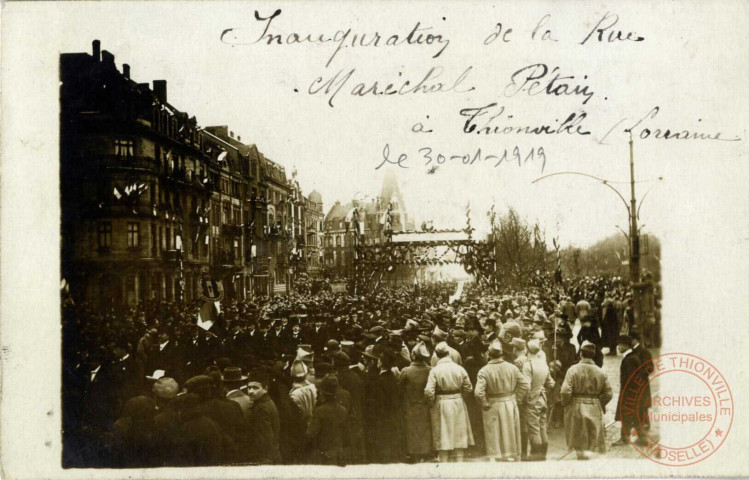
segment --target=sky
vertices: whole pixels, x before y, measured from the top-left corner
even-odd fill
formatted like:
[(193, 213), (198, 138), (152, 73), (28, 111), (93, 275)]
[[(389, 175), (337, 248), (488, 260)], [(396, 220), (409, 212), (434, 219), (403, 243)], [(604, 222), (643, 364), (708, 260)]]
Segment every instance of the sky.
[[(586, 246), (626, 228), (629, 216), (621, 199), (607, 187), (584, 176), (562, 175), (531, 183), (544, 174), (575, 171), (610, 180), (629, 202), (629, 146), (624, 127), (659, 109), (643, 126), (723, 132), (724, 137), (743, 137), (737, 142), (635, 139), (634, 154), (638, 198), (650, 190), (640, 216), (644, 231), (660, 237), (679, 227), (672, 219), (716, 200), (741, 202), (741, 192), (723, 188), (717, 178), (704, 175), (721, 169), (746, 168), (736, 162), (746, 149), (746, 125), (732, 119), (747, 104), (746, 95), (738, 100), (732, 92), (741, 88), (741, 76), (728, 75), (722, 58), (731, 54), (712, 45), (739, 32), (701, 29), (682, 12), (670, 10), (668, 23), (640, 14), (633, 22), (634, 10), (621, 9), (616, 27), (644, 36), (644, 42), (579, 43), (608, 10), (597, 7), (571, 6), (534, 10), (473, 4), (474, 8), (400, 8), (397, 16), (375, 4), (298, 6), (286, 5), (267, 31), (286, 36), (292, 32), (331, 35), (341, 28), (357, 33), (405, 36), (417, 23), (450, 41), (438, 58), (432, 58), (441, 45), (406, 45), (398, 47), (343, 47), (326, 66), (336, 47), (332, 44), (266, 45), (228, 45), (234, 42), (253, 42), (266, 24), (253, 18), (256, 8), (264, 17), (274, 12), (276, 4), (194, 2), (178, 8), (166, 3), (128, 5), (127, 10), (105, 2), (77, 12), (73, 6), (50, 27), (66, 33), (55, 39), (60, 52), (90, 51), (92, 39), (101, 39), (102, 49), (113, 52), (117, 66), (131, 64), (131, 77), (138, 82), (167, 79), (169, 102), (196, 117), (200, 125), (227, 125), (246, 142), (256, 143), (264, 155), (286, 166), (288, 175), (295, 167), (304, 192), (321, 191), (326, 213), (336, 200), (347, 201), (357, 194), (377, 195), (386, 167), (396, 172), (407, 205), (419, 221), (431, 219), (438, 228), (463, 228), (466, 206), (470, 201), (473, 225), (487, 229), (486, 213), (493, 203), (500, 215), (511, 206), (530, 222), (539, 221), (549, 237), (558, 237), (562, 245)], [(471, 135), (463, 133), (460, 110), (492, 104), (506, 108), (497, 125), (534, 125), (585, 112), (590, 135)], [(415, 83), (434, 67), (443, 69), (440, 78), (450, 85), (466, 69), (471, 68), (462, 88), (474, 87), (473, 92), (354, 97), (348, 94), (356, 83), (385, 85), (408, 77)], [(584, 95), (506, 94), (514, 71), (540, 62), (594, 94), (589, 100)], [(329, 107), (326, 97), (307, 93), (316, 78), (340, 77), (353, 69), (354, 73)], [(453, 160), (428, 174), (438, 155), (475, 155), (480, 149), (482, 156), (507, 154), (509, 159), (495, 169), (491, 160), (464, 166)], [(549, 15), (546, 26), (557, 41), (530, 41), (530, 33), (546, 11)], [(482, 43), (500, 21), (511, 42)], [(386, 144), (393, 160), (406, 153), (405, 168), (389, 163), (379, 168)], [(524, 160), (533, 150), (536, 157), (519, 165), (512, 157), (516, 147)], [(412, 127), (420, 121), (432, 133), (412, 133)], [(705, 6), (704, 17), (726, 14)], [(425, 165), (424, 148), (430, 148), (433, 164)], [(748, 232), (746, 222), (735, 226), (739, 236)], [(683, 206), (686, 191), (695, 202)], [(543, 148), (545, 164), (536, 152)]]

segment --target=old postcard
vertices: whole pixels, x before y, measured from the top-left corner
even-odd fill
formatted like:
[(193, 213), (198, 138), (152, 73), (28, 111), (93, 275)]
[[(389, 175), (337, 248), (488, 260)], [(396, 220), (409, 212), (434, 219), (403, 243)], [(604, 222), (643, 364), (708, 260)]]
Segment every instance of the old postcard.
[(82, 478), (279, 478), (676, 477), (748, 475), (745, 458), (749, 303), (749, 219), (747, 126), (749, 122), (748, 2), (393, 2), (177, 1), (5, 2), (2, 11), (2, 163), (1, 206), (2, 476), (11, 479)]

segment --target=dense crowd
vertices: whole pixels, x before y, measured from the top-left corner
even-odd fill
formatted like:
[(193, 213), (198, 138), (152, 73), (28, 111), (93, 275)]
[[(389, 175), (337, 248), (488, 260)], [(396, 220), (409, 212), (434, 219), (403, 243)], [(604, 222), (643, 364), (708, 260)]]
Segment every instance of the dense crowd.
[[(452, 282), (379, 288), (376, 292), (357, 297), (326, 289), (250, 301), (222, 302), (218, 321), (207, 330), (198, 326), (199, 302), (188, 305), (147, 300), (127, 311), (102, 312), (68, 297), (63, 299), (63, 458), (65, 466), (139, 467), (177, 465), (262, 464), (348, 464), (462, 460), (469, 456), (510, 461), (545, 460), (548, 428), (566, 427), (568, 446), (585, 459), (588, 451), (604, 451), (600, 432), (582, 432), (566, 417), (575, 404), (586, 418), (585, 402), (593, 398), (605, 408), (608, 382), (600, 368), (606, 355), (633, 351), (639, 337), (646, 346), (659, 343), (659, 317), (635, 320), (629, 287), (617, 279), (585, 277), (563, 287), (547, 281), (526, 290), (494, 292), (469, 283), (458, 300), (449, 301), (457, 286)], [(579, 392), (593, 384), (596, 392)], [(625, 441), (630, 430), (621, 428)]]

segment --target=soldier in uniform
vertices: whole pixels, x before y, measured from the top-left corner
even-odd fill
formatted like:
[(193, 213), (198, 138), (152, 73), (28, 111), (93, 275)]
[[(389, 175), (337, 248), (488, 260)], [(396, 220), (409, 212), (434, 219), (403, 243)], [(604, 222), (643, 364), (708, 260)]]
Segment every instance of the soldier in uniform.
[(520, 414), (517, 403), (524, 398), (528, 391), (529, 386), (528, 381), (513, 363), (515, 348), (510, 341), (502, 343), (496, 339), (489, 347), (488, 352), (490, 360), (478, 373), (475, 394), (477, 400), (483, 411), (483, 423), (487, 454), (493, 461), (499, 458), (504, 461), (519, 461), (521, 454)]
[(540, 339), (534, 338), (527, 343), (528, 354), (523, 366), (523, 373), (530, 383), (530, 391), (525, 400), (526, 426), (530, 443), (530, 460), (545, 460), (548, 447), (547, 424), (547, 393), (553, 388), (554, 382), (539, 343)]
[(424, 392), (431, 406), (432, 434), (435, 449), (438, 453), (440, 462), (447, 462), (450, 456), (450, 452), (454, 452), (454, 459), (459, 462), (463, 461), (464, 455), (464, 450), (475, 443), (467, 410), (462, 394), (473, 390), (471, 382), (465, 369), (454, 361), (450, 354), (450, 349), (445, 342), (440, 342), (435, 347), (435, 354), (438, 358), (437, 364), (432, 369), (429, 374), (427, 384)]
[(400, 373), (399, 382), (403, 393), (406, 434), (406, 441), (407, 453), (412, 462), (421, 461), (431, 456), (432, 448), (432, 435), (430, 411), (424, 392), (431, 367), (426, 363), (431, 356), (424, 343), (420, 342), (416, 345), (411, 353), (412, 363)]
[(581, 358), (579, 363), (570, 367), (567, 373), (560, 392), (562, 403), (565, 407), (565, 434), (568, 447), (576, 451), (578, 460), (588, 460), (593, 452), (605, 453), (606, 441), (603, 420), (604, 408), (612, 398), (612, 390), (608, 379), (604, 372), (593, 361), (597, 348), (595, 344), (585, 341), (581, 346)]
[(287, 454), (289, 463), (302, 463), (306, 457), (304, 449), (304, 435), (307, 430), (317, 398), (317, 389), (315, 385), (307, 380), (308, 368), (304, 362), (300, 359), (295, 359), (292, 365), (290, 373), (293, 382), (289, 395), (291, 402), (294, 407), (290, 419), (289, 438), (290, 444)]

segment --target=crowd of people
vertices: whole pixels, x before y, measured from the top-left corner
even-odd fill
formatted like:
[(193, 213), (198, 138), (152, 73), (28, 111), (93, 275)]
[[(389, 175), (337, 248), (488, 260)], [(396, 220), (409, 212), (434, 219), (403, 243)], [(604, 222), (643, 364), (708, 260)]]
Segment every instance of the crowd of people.
[[(219, 320), (207, 330), (198, 326), (199, 302), (187, 305), (148, 300), (125, 312), (102, 312), (68, 297), (63, 299), (63, 465), (70, 467), (130, 467), (273, 464), (324, 464), (333, 465), (463, 460), (472, 457), (504, 461), (545, 460), (548, 448), (547, 428), (565, 428), (567, 444), (582, 460), (606, 449), (602, 415), (613, 394), (602, 367), (606, 355), (625, 354), (621, 375), (643, 375), (637, 367), (649, 357), (637, 341), (646, 330), (650, 344), (657, 342), (657, 327), (636, 324), (628, 285), (612, 278), (582, 278), (563, 287), (550, 282), (520, 291), (494, 291), (468, 283), (456, 301), (449, 300), (457, 288), (454, 282), (388, 287), (357, 297), (328, 289), (250, 301), (222, 302)], [(643, 438), (642, 426), (630, 416), (622, 419), (622, 443), (629, 443), (633, 426)]]

